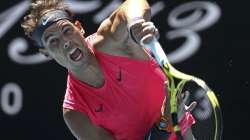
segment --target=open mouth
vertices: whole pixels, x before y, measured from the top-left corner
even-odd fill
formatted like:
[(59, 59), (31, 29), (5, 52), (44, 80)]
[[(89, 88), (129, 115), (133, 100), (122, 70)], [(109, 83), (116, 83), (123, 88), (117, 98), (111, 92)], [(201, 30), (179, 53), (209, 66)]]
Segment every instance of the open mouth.
[(78, 48), (74, 48), (74, 49), (70, 51), (70, 56), (71, 60), (75, 61), (79, 61), (83, 56), (82, 51)]

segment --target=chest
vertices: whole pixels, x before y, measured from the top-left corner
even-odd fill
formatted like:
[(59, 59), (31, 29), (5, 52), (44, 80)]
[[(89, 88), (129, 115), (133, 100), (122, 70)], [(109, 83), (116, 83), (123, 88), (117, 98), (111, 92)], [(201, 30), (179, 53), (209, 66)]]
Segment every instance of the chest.
[[(156, 120), (159, 117), (162, 103), (165, 94), (163, 85), (165, 78), (162, 74), (160, 69), (153, 63), (152, 64), (139, 62), (125, 62), (118, 64), (112, 61), (105, 64), (105, 86), (102, 92), (98, 94), (98, 98), (99, 102), (94, 104), (95, 108), (95, 115), (93, 115), (100, 125), (105, 128), (118, 134), (123, 134), (125, 130), (131, 133), (142, 131), (147, 131)], [(96, 112), (99, 108), (100, 112)]]

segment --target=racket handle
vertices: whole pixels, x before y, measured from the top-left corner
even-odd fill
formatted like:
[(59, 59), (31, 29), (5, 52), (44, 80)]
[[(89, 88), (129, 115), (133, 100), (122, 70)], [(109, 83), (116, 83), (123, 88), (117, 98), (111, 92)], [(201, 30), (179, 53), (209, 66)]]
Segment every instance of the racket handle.
[(143, 46), (145, 48), (150, 50), (153, 54), (156, 60), (161, 67), (167, 62), (168, 62), (168, 60), (164, 51), (162, 47), (155, 37), (154, 37), (151, 42), (150, 42), (146, 44), (142, 42), (144, 42), (144, 38), (142, 38), (140, 42), (141, 46)]

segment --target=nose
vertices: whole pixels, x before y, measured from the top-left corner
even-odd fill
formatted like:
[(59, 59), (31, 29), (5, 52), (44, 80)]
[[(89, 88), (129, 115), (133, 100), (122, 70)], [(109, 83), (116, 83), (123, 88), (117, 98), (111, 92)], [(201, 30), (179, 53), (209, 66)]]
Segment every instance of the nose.
[(64, 43), (64, 47), (65, 49), (69, 48), (70, 44), (71, 46), (71, 41), (69, 41), (71, 40), (67, 41)]

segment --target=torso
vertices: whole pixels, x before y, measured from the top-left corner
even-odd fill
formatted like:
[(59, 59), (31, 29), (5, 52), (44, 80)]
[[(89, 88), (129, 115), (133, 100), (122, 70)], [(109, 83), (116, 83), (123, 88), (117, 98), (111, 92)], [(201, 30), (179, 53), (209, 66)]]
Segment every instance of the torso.
[(126, 139), (133, 140), (142, 140), (147, 131), (151, 128), (153, 124), (159, 117), (164, 95), (164, 88), (163, 84), (165, 80), (164, 76), (156, 62), (151, 59), (147, 61), (147, 60), (132, 59), (127, 57), (110, 55), (105, 53), (96, 51), (95, 53), (100, 64), (105, 78), (103, 87), (98, 88), (94, 88), (87, 85), (74, 79), (69, 78), (67, 91), (64, 106), (66, 108), (74, 109), (85, 113), (95, 125), (103, 127), (107, 130), (118, 140), (122, 140)]
[[(68, 108), (73, 110), (77, 110), (86, 114), (96, 126), (100, 126), (111, 133), (117, 140), (122, 140), (126, 139), (135, 140), (142, 140), (145, 135), (159, 117), (162, 104), (165, 92), (163, 84), (165, 80), (165, 78), (156, 62), (152, 61), (152, 57), (140, 46), (132, 41), (129, 37), (127, 30), (126, 23), (122, 22), (117, 22), (114, 14), (107, 19), (103, 21), (95, 35), (94, 39), (90, 41), (97, 58), (98, 66), (95, 71), (99, 71), (99, 77), (89, 71), (93, 78), (91, 83), (86, 86), (86, 81), (69, 80), (68, 83), (64, 104), (64, 108)], [(120, 75), (122, 76), (122, 81), (119, 81)]]
[[(86, 84), (82, 81), (75, 80), (69, 77), (64, 103), (64, 108), (82, 112), (86, 114), (90, 118), (94, 125), (107, 129), (115, 139), (120, 140), (128, 139), (131, 140), (142, 140), (145, 135), (159, 117), (162, 103), (165, 93), (163, 84), (166, 79), (164, 75), (159, 67), (142, 47), (132, 41), (129, 37), (127, 30), (126, 23), (116, 18), (116, 13), (113, 13), (109, 18), (103, 21), (96, 33), (95, 39), (90, 43), (96, 52), (100, 52), (99, 57), (97, 60), (99, 66), (95, 68), (101, 75), (97, 76), (90, 72), (87, 74), (92, 74), (93, 80), (94, 82)], [(119, 80), (120, 76), (122, 76), (122, 80)]]

